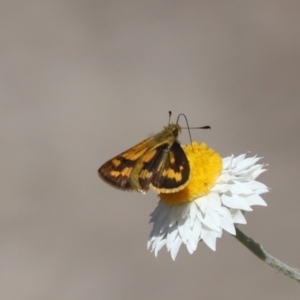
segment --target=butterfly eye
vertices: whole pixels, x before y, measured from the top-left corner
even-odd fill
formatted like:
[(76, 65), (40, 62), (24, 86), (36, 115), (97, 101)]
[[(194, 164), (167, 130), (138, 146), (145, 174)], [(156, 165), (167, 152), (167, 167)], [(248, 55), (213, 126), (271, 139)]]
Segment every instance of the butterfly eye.
[(172, 132), (173, 136), (176, 137), (178, 136), (178, 129), (176, 128), (174, 128)]

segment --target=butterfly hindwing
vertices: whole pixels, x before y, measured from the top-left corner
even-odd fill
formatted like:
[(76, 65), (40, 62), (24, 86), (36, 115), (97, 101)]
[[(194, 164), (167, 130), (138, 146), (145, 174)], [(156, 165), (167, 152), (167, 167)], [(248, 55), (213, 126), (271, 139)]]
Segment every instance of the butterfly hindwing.
[[(140, 169), (138, 179), (139, 186), (140, 186), (142, 191), (144, 192), (148, 190), (150, 185), (152, 182), (154, 177), (156, 177), (158, 172), (164, 167), (165, 163), (169, 150), (169, 145), (166, 143), (155, 148), (155, 150), (145, 154), (145, 155), (140, 158), (140, 160), (143, 164)], [(152, 159), (147, 159), (150, 157)]]
[(190, 176), (190, 168), (188, 160), (180, 144), (176, 140), (167, 152), (162, 155), (165, 155), (162, 161), (163, 162), (158, 169), (154, 174), (151, 180), (151, 184), (154, 189), (159, 192), (167, 193), (174, 192), (178, 191), (184, 188), (188, 183)]

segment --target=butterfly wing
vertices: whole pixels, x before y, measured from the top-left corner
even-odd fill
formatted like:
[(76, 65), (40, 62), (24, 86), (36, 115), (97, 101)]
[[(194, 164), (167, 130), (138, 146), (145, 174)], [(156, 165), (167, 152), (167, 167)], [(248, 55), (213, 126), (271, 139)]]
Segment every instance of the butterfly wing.
[[(139, 184), (143, 191), (147, 191), (150, 185), (158, 192), (166, 193), (170, 193), (178, 191), (184, 188), (188, 183), (190, 176), (190, 168), (188, 160), (179, 142), (174, 141), (172, 145), (167, 144), (163, 144), (155, 148), (156, 153), (148, 162), (144, 163), (143, 167), (139, 174)], [(148, 161), (145, 158), (146, 155), (151, 155), (151, 152), (147, 152), (141, 157), (140, 161)]]
[(114, 187), (122, 190), (126, 190), (131, 191), (136, 189), (132, 187), (130, 180), (131, 173), (134, 168), (136, 163), (143, 155), (148, 149), (149, 145), (153, 139), (151, 136), (150, 138), (146, 139), (135, 146), (125, 151), (119, 155), (109, 160), (105, 163), (99, 168), (98, 173), (101, 179), (102, 179), (109, 184)]

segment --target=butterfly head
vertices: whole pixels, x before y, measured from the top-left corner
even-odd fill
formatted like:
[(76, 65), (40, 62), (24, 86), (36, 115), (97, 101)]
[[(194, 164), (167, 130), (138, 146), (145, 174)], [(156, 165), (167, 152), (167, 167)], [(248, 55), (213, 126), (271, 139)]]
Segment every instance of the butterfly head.
[(164, 132), (166, 133), (171, 137), (175, 138), (175, 139), (179, 136), (181, 132), (181, 128), (179, 124), (176, 124), (172, 123), (165, 127), (165, 128)]

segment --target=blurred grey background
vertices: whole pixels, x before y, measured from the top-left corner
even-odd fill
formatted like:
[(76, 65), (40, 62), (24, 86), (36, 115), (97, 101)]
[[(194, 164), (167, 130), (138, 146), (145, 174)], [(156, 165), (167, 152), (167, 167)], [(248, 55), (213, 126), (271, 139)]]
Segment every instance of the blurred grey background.
[[(168, 123), (168, 111), (172, 109), (174, 122), (179, 113), (185, 113), (191, 126), (212, 125), (212, 131), (194, 130), (192, 134), (194, 140), (207, 143), (223, 156), (248, 152), (264, 157), (270, 168), (259, 179), (273, 189), (264, 197), (269, 207), (254, 207), (254, 212), (247, 214), (248, 226), (239, 226), (245, 233), (259, 242), (271, 253), (288, 264), (300, 268), (299, 174), (300, 76), (300, 1), (72, 1), (0, 1), (0, 14), (1, 187), (0, 210), (0, 299), (38, 299), (241, 299), (299, 299), (299, 284), (264, 264), (226, 232), (217, 243), (217, 251), (213, 252), (202, 243), (192, 256), (182, 247), (174, 263), (164, 248), (156, 258), (145, 247), (150, 232), (149, 215), (157, 205), (157, 196), (152, 192), (146, 195), (117, 191), (104, 183), (97, 177), (97, 170), (102, 163), (159, 130)], [(187, 132), (182, 133), (180, 142), (190, 142)]]

